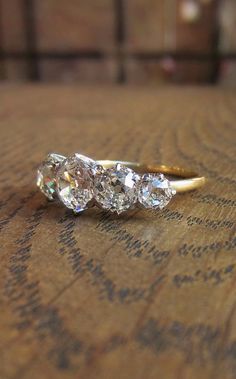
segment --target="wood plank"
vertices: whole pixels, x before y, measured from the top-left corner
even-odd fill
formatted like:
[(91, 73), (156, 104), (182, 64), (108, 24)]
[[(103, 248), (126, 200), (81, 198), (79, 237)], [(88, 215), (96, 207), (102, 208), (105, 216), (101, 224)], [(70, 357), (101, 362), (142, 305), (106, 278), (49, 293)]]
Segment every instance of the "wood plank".
[(39, 51), (60, 51), (88, 50), (92, 49), (99, 50), (105, 50), (114, 46), (114, 11), (112, 2), (108, 0), (101, 0), (97, 3), (92, 0), (74, 0), (57, 2), (57, 0), (36, 0), (35, 5), (36, 27), (38, 39), (38, 47)]
[[(235, 117), (236, 95), (232, 90), (189, 88), (142, 89), (122, 87), (28, 86), (10, 86), (1, 84), (0, 89), (0, 147), (1, 151), (0, 182), (0, 238), (1, 254), (0, 277), (0, 377), (5, 379), (70, 379), (74, 378), (151, 379), (161, 378), (170, 379), (233, 379), (236, 374), (236, 317), (235, 294), (236, 267), (235, 256)], [(78, 150), (92, 157), (163, 162), (192, 168), (207, 176), (208, 182), (204, 188), (194, 192), (176, 196), (166, 209), (160, 212), (136, 210), (119, 217), (110, 215), (100, 210), (92, 209), (77, 217), (62, 206), (47, 202), (35, 187), (35, 171), (38, 164), (50, 150), (67, 155)]]
[(220, 3), (219, 22), (220, 26), (219, 45), (219, 49), (221, 53), (229, 53), (229, 54), (236, 51), (236, 37), (235, 33), (236, 15), (236, 4), (234, 0), (226, 0)]
[(166, 46), (164, 46), (164, 35), (166, 31), (165, 18), (165, 8), (166, 0), (132, 0), (124, 2), (125, 18), (125, 27), (126, 45), (128, 49), (136, 51), (161, 51), (165, 50)]
[(216, 43), (217, 17), (217, 6), (216, 2), (212, 1), (198, 4), (199, 2), (196, 3), (199, 8), (199, 16), (195, 15), (196, 19), (190, 20), (188, 21), (185, 19), (183, 9), (184, 1), (178, 0), (177, 15), (176, 22), (176, 37), (177, 49), (181, 51), (185, 51), (197, 53), (208, 53), (214, 52), (217, 48)]
[(6, 2), (4, 1), (1, 2), (1, 8), (0, 17), (2, 36), (2, 46), (3, 50), (8, 52), (10, 51), (16, 52), (16, 51), (20, 52), (25, 51), (27, 42), (26, 41), (26, 36), (24, 14), (24, 8), (23, 3), (18, 0), (10, 0)]
[[(26, 28), (25, 23), (24, 6), (24, 2), (17, 0), (10, 0), (8, 1), (2, 1), (0, 5), (0, 45), (0, 49), (2, 53), (22, 53), (27, 51)], [(0, 72), (2, 67), (2, 73), (3, 78), (13, 81), (23, 81), (27, 80), (28, 76), (28, 69), (29, 69), (27, 60), (23, 58), (21, 60), (17, 60), (8, 57), (0, 62)]]
[(215, 2), (204, 2), (195, 5), (199, 7), (199, 15), (196, 15), (196, 19), (184, 17), (183, 9), (189, 5), (189, 2), (181, 0), (131, 0), (125, 3), (126, 37), (126, 46), (133, 51), (172, 52), (181, 51), (207, 53), (211, 52), (214, 48), (216, 24), (216, 16), (217, 8)]

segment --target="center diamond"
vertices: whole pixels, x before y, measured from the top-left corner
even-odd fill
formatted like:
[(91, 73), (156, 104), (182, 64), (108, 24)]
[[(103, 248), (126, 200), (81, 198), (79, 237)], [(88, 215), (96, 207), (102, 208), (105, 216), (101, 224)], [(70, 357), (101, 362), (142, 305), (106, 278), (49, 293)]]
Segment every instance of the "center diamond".
[(58, 195), (62, 202), (69, 208), (73, 209), (76, 214), (86, 209), (88, 203), (93, 197), (93, 180), (96, 164), (93, 160), (82, 155), (78, 154), (74, 154), (73, 156), (68, 158), (63, 162), (58, 171), (56, 179), (57, 185), (57, 189)]
[(140, 178), (134, 171), (118, 163), (117, 165), (112, 168), (105, 170), (95, 176), (95, 198), (100, 205), (104, 208), (114, 212), (120, 213), (127, 210), (135, 204), (137, 200), (137, 184)]

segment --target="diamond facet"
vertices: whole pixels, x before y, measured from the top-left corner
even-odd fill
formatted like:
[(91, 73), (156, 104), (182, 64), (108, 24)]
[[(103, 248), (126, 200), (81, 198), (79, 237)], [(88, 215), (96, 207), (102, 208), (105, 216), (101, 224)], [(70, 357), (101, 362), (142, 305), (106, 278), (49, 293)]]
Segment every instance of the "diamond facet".
[(55, 178), (56, 172), (61, 162), (65, 161), (65, 157), (58, 154), (54, 154), (52, 153), (47, 156), (46, 160), (42, 163), (38, 169), (37, 174), (37, 185), (40, 189), (43, 194), (50, 200), (51, 200), (55, 199), (56, 195), (56, 182)]
[(95, 180), (95, 199), (103, 208), (108, 209), (113, 212), (117, 212), (118, 214), (130, 208), (136, 203), (137, 199), (137, 184), (140, 178), (140, 176), (130, 169), (118, 163), (118, 164), (111, 168), (104, 170), (96, 175)]
[(62, 202), (69, 208), (74, 210), (74, 212), (78, 213), (86, 209), (88, 206), (89, 201), (93, 198), (93, 179), (95, 174), (96, 168), (96, 162), (91, 159), (80, 154), (74, 154), (74, 155), (66, 159), (60, 167), (57, 173), (56, 179), (57, 185), (57, 189), (58, 195)]
[(166, 179), (163, 174), (144, 174), (141, 179), (139, 187), (138, 200), (145, 208), (160, 209), (164, 208), (169, 202), (173, 196), (176, 192), (172, 187), (171, 189), (170, 181)]

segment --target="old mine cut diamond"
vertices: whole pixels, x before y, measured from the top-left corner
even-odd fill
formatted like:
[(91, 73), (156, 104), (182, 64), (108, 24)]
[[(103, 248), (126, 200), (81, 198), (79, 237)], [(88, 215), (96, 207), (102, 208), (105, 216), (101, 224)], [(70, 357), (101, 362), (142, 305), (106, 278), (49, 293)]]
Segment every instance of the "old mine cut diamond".
[(90, 200), (93, 198), (93, 182), (96, 165), (96, 162), (89, 158), (79, 154), (74, 154), (74, 155), (66, 159), (60, 167), (57, 173), (56, 179), (57, 185), (57, 189), (58, 195), (62, 202), (69, 208), (74, 210), (74, 212), (78, 213), (86, 209)]
[(172, 187), (171, 189), (170, 181), (166, 179), (163, 174), (146, 174), (142, 176), (139, 187), (138, 200), (145, 208), (160, 209), (164, 208), (169, 202), (173, 196), (176, 192)]
[(52, 153), (47, 156), (46, 160), (42, 163), (38, 169), (37, 174), (37, 185), (40, 189), (43, 194), (50, 200), (51, 200), (55, 199), (56, 195), (56, 182), (55, 178), (56, 172), (61, 162), (65, 161), (65, 157), (58, 154), (57, 154)]
[(103, 171), (97, 174), (95, 178), (95, 198), (98, 203), (104, 208), (114, 212), (120, 213), (127, 210), (135, 204), (137, 200), (137, 184), (140, 178), (134, 171), (118, 163), (113, 167)]

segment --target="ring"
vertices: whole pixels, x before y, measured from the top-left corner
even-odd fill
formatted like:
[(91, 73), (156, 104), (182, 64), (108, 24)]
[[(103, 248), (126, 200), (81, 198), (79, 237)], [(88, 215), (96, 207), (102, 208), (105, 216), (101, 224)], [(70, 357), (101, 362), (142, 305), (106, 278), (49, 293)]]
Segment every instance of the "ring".
[(110, 160), (95, 160), (80, 154), (76, 153), (69, 157), (51, 153), (47, 157), (40, 166), (37, 172), (37, 185), (43, 194), (50, 200), (58, 199), (68, 208), (73, 210), (75, 213), (79, 213), (92, 206), (96, 205), (103, 209), (113, 212), (121, 213), (136, 206), (151, 209), (161, 209), (165, 207), (176, 193), (192, 190), (201, 187), (206, 181), (205, 177), (199, 175), (194, 172), (177, 167), (171, 167), (162, 165)]

